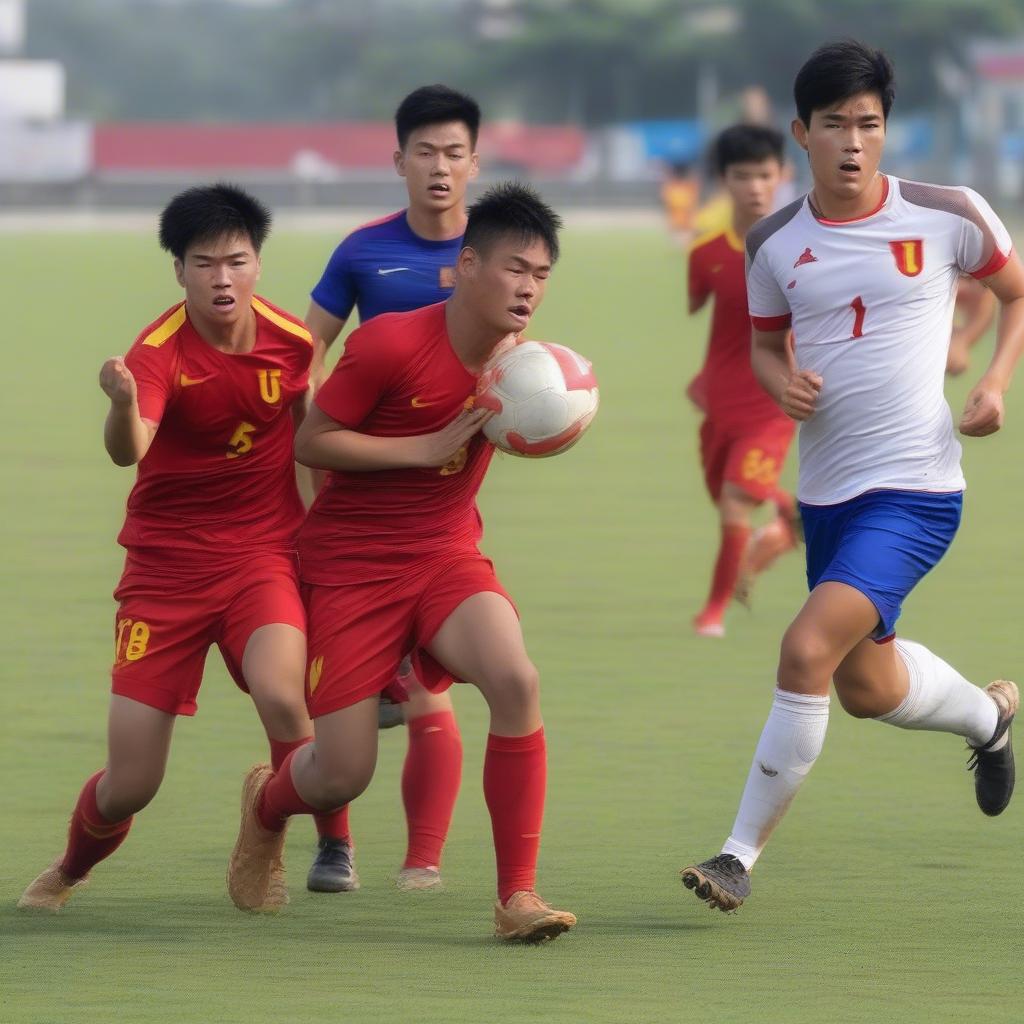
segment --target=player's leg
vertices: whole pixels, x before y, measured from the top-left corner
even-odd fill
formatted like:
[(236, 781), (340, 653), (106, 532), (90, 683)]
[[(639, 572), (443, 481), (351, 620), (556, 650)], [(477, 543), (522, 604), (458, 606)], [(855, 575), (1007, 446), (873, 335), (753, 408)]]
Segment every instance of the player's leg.
[(1010, 727), (1020, 701), (1015, 683), (999, 679), (983, 689), (969, 682), (953, 667), (919, 643), (899, 638), (888, 643), (862, 642), (843, 660), (835, 675), (836, 692), (846, 711), (856, 717), (871, 718), (900, 728), (946, 732), (965, 738), (972, 749), (970, 764), (975, 774), (976, 799), (983, 812), (994, 817), (1008, 806), (1014, 787), (1014, 766)]
[(709, 593), (703, 608), (695, 619), (694, 626), (697, 634), (707, 636), (724, 636), (725, 630), (723, 621), (726, 609), (732, 600), (740, 578), (741, 568), (751, 535), (751, 518), (760, 503), (739, 486), (730, 482), (723, 482), (717, 502), (720, 522), (720, 539)]
[(163, 779), (176, 715), (115, 694), (111, 698), (108, 722), (108, 759), (105, 768), (88, 779), (80, 793), (71, 819), (65, 853), (32, 882), (19, 901), (20, 908), (59, 911), (71, 895), (74, 887), (84, 882), (95, 865), (112, 854), (126, 838), (135, 814), (146, 806), (156, 794)]
[(461, 781), (462, 765), (462, 743), (451, 697), (447, 692), (434, 693), (421, 686), (412, 672), (403, 679), (410, 699), (401, 706), (408, 727), (409, 743), (402, 774), (401, 787), (408, 831), (406, 856), (396, 879), (399, 889), (418, 890), (437, 887), (441, 883), (440, 863)]
[(239, 909), (275, 910), (283, 903), (280, 881), (283, 874), (281, 860), (288, 817), (332, 811), (349, 803), (368, 785), (376, 763), (378, 696), (393, 678), (414, 601), (393, 595), (393, 580), (379, 584), (356, 587), (308, 587), (304, 593), (308, 623), (306, 699), (314, 730), (314, 741), (289, 752), (276, 772), (268, 765), (254, 766), (243, 784), (241, 828), (228, 868), (228, 892)]
[(781, 820), (822, 749), (829, 715), (829, 688), (832, 675), (847, 653), (874, 629), (878, 618), (876, 609), (865, 596), (846, 584), (828, 582), (817, 585), (783, 638), (773, 702), (753, 758), (734, 825), (718, 857), (682, 869), (682, 882), (702, 899), (724, 911), (736, 909), (750, 893), (749, 873), (777, 824)]
[(475, 684), (483, 694), (490, 710), (490, 727), (484, 763), (484, 794), (491, 818), (498, 877), (498, 901), (495, 908), (496, 934), (508, 940), (540, 941), (554, 937), (576, 924), (572, 914), (550, 908), (534, 891), (546, 789), (546, 748), (540, 708), (538, 675), (525, 650), (519, 619), (512, 605), (502, 593), (483, 590), (465, 598), (446, 617), (426, 643), (428, 654), (456, 678)]
[[(264, 555), (255, 566), (248, 566), (237, 582), (236, 592), (223, 616), (219, 643), (227, 666), (240, 687), (250, 692), (268, 738), (272, 768), (276, 771), (290, 752), (312, 739), (313, 731), (305, 703), (306, 618), (293, 559), (285, 556)], [(318, 837), (317, 853), (306, 884), (314, 891), (339, 892), (359, 888), (354, 868), (347, 806), (331, 813), (314, 816)]]
[(257, 765), (249, 771), (243, 784), (241, 821), (239, 834), (228, 868), (228, 890), (234, 903), (242, 910), (278, 910), (288, 898), (280, 889), (283, 882), (282, 852), (288, 818), (298, 814), (314, 815), (346, 805), (365, 789), (373, 775), (377, 749), (377, 695), (314, 719), (314, 740), (289, 753), (276, 773), (269, 765)]
[(753, 588), (758, 576), (769, 569), (780, 557), (798, 546), (802, 535), (799, 513), (794, 497), (778, 485), (794, 432), (794, 423), (786, 419), (775, 419), (751, 430), (744, 442), (735, 446), (726, 469), (726, 480), (741, 488), (753, 501), (773, 503), (777, 515), (767, 523), (752, 531), (740, 568), (735, 593), (737, 601), (749, 607)]

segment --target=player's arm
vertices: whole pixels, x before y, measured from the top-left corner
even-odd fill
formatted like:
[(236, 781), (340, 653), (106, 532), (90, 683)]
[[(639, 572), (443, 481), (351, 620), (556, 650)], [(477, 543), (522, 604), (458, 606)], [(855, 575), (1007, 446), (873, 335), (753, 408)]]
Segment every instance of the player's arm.
[(985, 335), (995, 318), (997, 299), (991, 290), (983, 284), (976, 298), (966, 305), (967, 311), (967, 319), (953, 330), (947, 360), (947, 372), (955, 377), (967, 369), (970, 349)]
[(1004, 415), (1003, 396), (1009, 387), (1013, 372), (1024, 348), (1024, 266), (1014, 252), (1003, 267), (985, 279), (985, 283), (1001, 306), (994, 352), (989, 367), (968, 396), (958, 429), (965, 435), (980, 437), (996, 432), (1002, 426)]
[(422, 435), (403, 437), (381, 437), (360, 433), (337, 422), (315, 404), (297, 431), (295, 453), (298, 462), (315, 469), (349, 472), (369, 472), (395, 469), (444, 467), (494, 414), (490, 411), (481, 409), (465, 410), (440, 431)]
[(327, 351), (337, 338), (345, 325), (346, 320), (333, 315), (312, 299), (305, 318), (305, 322), (313, 338), (313, 358), (310, 370), (310, 392), (314, 395), (327, 377), (327, 372), (325, 364)]
[(103, 364), (99, 376), (100, 387), (110, 400), (110, 409), (107, 415), (104, 428), (104, 443), (109, 456), (116, 465), (127, 466), (136, 464), (145, 456), (156, 433), (157, 424), (142, 417), (139, 410), (137, 385), (134, 376), (121, 357), (112, 357)]
[(790, 418), (799, 421), (807, 420), (814, 412), (817, 398), (822, 386), (822, 377), (810, 371), (797, 369), (788, 327), (772, 330), (761, 329), (754, 326), (752, 334), (751, 363), (754, 374), (764, 389)]

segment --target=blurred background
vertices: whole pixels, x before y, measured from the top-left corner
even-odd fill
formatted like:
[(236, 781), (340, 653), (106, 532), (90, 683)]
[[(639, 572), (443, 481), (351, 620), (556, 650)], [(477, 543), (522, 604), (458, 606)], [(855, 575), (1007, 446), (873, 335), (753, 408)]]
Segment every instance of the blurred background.
[[(29, 210), (155, 208), (183, 183), (226, 176), (250, 186), (277, 207), (390, 208), (396, 204), (391, 116), (400, 97), (418, 85), (439, 80), (478, 97), (484, 111), (481, 183), (511, 174), (534, 180), (555, 205), (657, 211), (660, 201), (685, 203), (687, 191), (707, 195), (701, 158), (717, 128), (741, 119), (789, 125), (791, 80), (804, 58), (823, 41), (851, 35), (887, 50), (898, 70), (898, 92), (884, 167), (901, 176), (972, 184), (1012, 215), (1024, 194), (1024, 0), (582, 0), (0, 0), (0, 215)], [(795, 188), (802, 184), (803, 160), (794, 152)], [(673, 201), (671, 181), (685, 183)]]

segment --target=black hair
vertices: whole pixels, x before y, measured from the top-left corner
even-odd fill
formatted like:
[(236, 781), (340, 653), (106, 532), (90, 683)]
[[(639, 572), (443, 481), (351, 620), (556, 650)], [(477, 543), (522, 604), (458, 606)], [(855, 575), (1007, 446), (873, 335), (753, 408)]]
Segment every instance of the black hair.
[(469, 131), (472, 147), (476, 146), (481, 118), (480, 108), (475, 100), (442, 84), (435, 84), (418, 88), (404, 98), (396, 111), (395, 122), (399, 148), (403, 150), (413, 131), (426, 126), (454, 122), (464, 123)]
[(884, 118), (887, 119), (894, 100), (894, 69), (888, 57), (881, 51), (870, 48), (853, 39), (823, 45), (812, 54), (798, 72), (794, 84), (794, 97), (798, 115), (805, 126), (809, 126), (813, 111), (828, 108), (849, 97), (866, 92), (877, 93), (881, 102)]
[(159, 224), (159, 244), (179, 260), (184, 260), (186, 251), (195, 243), (208, 241), (234, 235), (246, 236), (258, 254), (270, 230), (271, 214), (263, 204), (242, 189), (224, 182), (211, 185), (192, 187), (176, 195), (161, 212)]
[(501, 237), (512, 235), (525, 244), (538, 240), (543, 241), (548, 248), (552, 264), (559, 258), (558, 232), (562, 225), (562, 220), (541, 198), (533, 188), (518, 182), (504, 182), (490, 188), (474, 202), (468, 211), (468, 219), (463, 245), (483, 253)]
[(784, 162), (785, 142), (782, 133), (773, 128), (761, 125), (737, 124), (724, 129), (712, 143), (711, 164), (718, 175), (724, 175), (730, 165), (751, 162), (757, 163), (774, 158), (780, 165)]

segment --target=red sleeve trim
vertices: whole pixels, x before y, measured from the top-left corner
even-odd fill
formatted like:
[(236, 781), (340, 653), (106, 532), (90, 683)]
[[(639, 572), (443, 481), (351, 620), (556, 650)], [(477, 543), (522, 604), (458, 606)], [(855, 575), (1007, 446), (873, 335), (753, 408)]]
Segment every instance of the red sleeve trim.
[(1011, 249), (1005, 254), (996, 249), (987, 263), (982, 267), (969, 275), (976, 279), (981, 280), (999, 271), (1008, 263), (1013, 251), (1012, 246)]
[(792, 314), (788, 313), (783, 315), (768, 317), (750, 315), (751, 322), (754, 328), (761, 331), (776, 331), (788, 329), (791, 325), (792, 321)]

